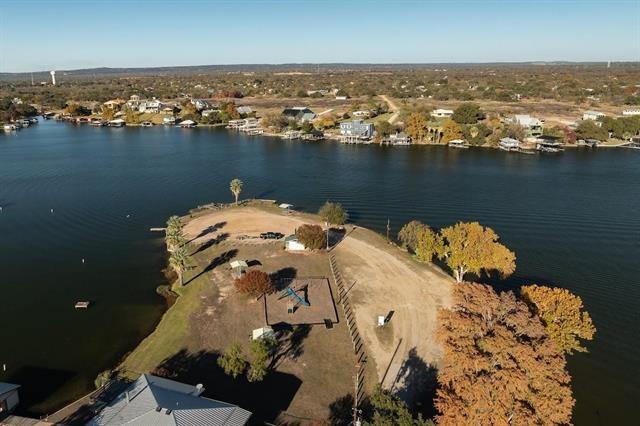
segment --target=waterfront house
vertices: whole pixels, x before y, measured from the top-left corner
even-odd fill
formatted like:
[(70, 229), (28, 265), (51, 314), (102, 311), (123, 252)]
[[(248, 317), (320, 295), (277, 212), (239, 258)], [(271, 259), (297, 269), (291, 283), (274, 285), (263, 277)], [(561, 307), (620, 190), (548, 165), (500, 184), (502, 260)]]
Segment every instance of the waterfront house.
[(435, 118), (449, 118), (453, 115), (454, 111), (449, 109), (436, 109), (432, 111), (430, 115)]
[(198, 111), (202, 111), (208, 109), (216, 109), (219, 107), (210, 101), (203, 99), (191, 99), (191, 104), (193, 104)]
[(290, 251), (302, 251), (306, 250), (306, 246), (298, 240), (297, 236), (292, 234), (292, 235), (287, 236), (285, 239), (285, 250)]
[(583, 114), (583, 120), (597, 120), (600, 118), (605, 117), (605, 114), (601, 112), (597, 111), (589, 110), (590, 111), (585, 111)]
[(125, 104), (131, 109), (137, 109), (144, 98), (139, 95), (131, 95), (129, 100)]
[(382, 145), (411, 145), (412, 141), (411, 137), (402, 132), (397, 132), (399, 133), (392, 134), (387, 137), (382, 139), (381, 142)]
[(147, 374), (143, 374), (134, 382), (101, 409), (97, 413), (86, 425), (90, 426), (133, 425), (158, 425), (185, 426), (189, 425), (240, 426), (247, 424), (252, 413), (235, 405), (207, 398), (201, 396), (204, 391), (203, 385), (199, 384), (195, 386)]
[(20, 385), (13, 384), (4, 382), (0, 382), (0, 419), (12, 412), (16, 407), (19, 403), (19, 399), (18, 390), (20, 387)]
[(121, 99), (113, 99), (115, 100), (110, 100), (103, 103), (103, 107), (113, 110), (120, 110), (120, 109), (126, 102), (125, 100)]
[(141, 102), (137, 110), (141, 113), (158, 113), (164, 109), (164, 104), (158, 100), (154, 98), (154, 99), (146, 101)]
[(519, 140), (508, 137), (505, 137), (500, 140), (498, 144), (499, 148), (506, 151), (515, 151), (519, 150), (521, 142)]
[(523, 127), (526, 131), (526, 136), (529, 138), (536, 138), (543, 135), (543, 123), (539, 119), (532, 117), (528, 115), (515, 115), (511, 120), (512, 123), (517, 124)]
[(299, 107), (289, 107), (284, 109), (282, 113), (283, 116), (289, 119), (293, 119), (300, 122), (309, 121), (314, 120), (317, 116), (312, 110), (307, 107), (303, 107), (297, 106)]
[(635, 116), (640, 115), (640, 108), (631, 108), (623, 110), (622, 115), (625, 116)]
[(369, 138), (373, 137), (375, 129), (373, 123), (367, 123), (361, 120), (354, 120), (350, 121), (340, 122), (340, 134), (343, 136), (352, 136), (360, 138)]
[(247, 106), (238, 106), (236, 109), (239, 114), (243, 115), (247, 115), (252, 113), (253, 111), (251, 107)]
[(163, 118), (163, 124), (167, 125), (171, 125), (175, 124), (176, 120), (177, 119), (173, 116), (166, 116), (164, 117)]

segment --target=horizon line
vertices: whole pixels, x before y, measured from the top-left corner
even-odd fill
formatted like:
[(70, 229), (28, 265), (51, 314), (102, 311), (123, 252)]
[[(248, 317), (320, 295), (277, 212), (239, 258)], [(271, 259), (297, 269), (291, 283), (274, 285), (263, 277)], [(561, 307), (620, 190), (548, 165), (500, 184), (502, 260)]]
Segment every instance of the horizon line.
[[(154, 70), (184, 68), (219, 67), (255, 67), (259, 66), (274, 67), (299, 66), (347, 66), (351, 65), (362, 66), (408, 66), (453, 65), (541, 65), (560, 65), (583, 64), (615, 64), (640, 64), (640, 60), (595, 60), (583, 61), (561, 60), (526, 60), (522, 61), (453, 62), (293, 62), (271, 63), (235, 63), (213, 64), (181, 65), (137, 66), (100, 66), (83, 68), (67, 69), (53, 69), (57, 72), (74, 72), (98, 70)], [(52, 69), (42, 69), (38, 70), (16, 71), (0, 71), (0, 75), (13, 75), (37, 73), (49, 73)]]

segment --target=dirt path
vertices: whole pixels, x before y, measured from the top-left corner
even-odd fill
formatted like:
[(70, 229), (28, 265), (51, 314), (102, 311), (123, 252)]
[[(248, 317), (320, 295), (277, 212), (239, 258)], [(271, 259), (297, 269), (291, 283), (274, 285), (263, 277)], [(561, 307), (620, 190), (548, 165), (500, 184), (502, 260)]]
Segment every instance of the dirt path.
[(387, 103), (390, 109), (393, 113), (389, 118), (388, 121), (390, 124), (394, 124), (398, 119), (400, 114), (400, 110), (396, 104), (385, 95), (380, 95), (379, 97)]

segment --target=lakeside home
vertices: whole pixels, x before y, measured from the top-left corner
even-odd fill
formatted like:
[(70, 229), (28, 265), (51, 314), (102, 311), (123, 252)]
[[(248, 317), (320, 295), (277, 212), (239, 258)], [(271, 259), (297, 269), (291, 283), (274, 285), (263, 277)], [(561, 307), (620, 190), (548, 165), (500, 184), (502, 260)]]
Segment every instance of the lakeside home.
[(500, 140), (498, 144), (499, 148), (506, 151), (518, 151), (520, 147), (521, 143), (519, 140), (513, 138), (507, 137), (505, 137)]
[(622, 111), (622, 115), (625, 116), (636, 116), (640, 115), (640, 108), (630, 108)]
[(582, 118), (584, 120), (592, 120), (594, 121), (606, 116), (604, 113), (597, 111), (590, 110), (584, 112)]
[(540, 120), (529, 115), (521, 114), (516, 114), (510, 121), (523, 127), (526, 131), (526, 138), (536, 138), (543, 135), (543, 124)]
[(293, 119), (300, 122), (309, 121), (313, 120), (318, 117), (312, 110), (307, 107), (302, 107), (299, 106), (286, 108), (281, 112), (283, 116), (289, 119)]
[(163, 425), (188, 426), (196, 424), (219, 426), (242, 426), (248, 423), (252, 413), (235, 405), (207, 398), (201, 396), (205, 389), (201, 384), (194, 386), (148, 374), (143, 374), (105, 406), (99, 409), (95, 417), (88, 422), (86, 426), (113, 426), (126, 424), (147, 425)]
[(454, 111), (449, 109), (436, 109), (432, 111), (430, 115), (435, 118), (449, 118), (453, 115)]
[(340, 132), (341, 142), (346, 143), (365, 143), (373, 137), (375, 129), (373, 123), (367, 123), (361, 120), (353, 120), (340, 123)]

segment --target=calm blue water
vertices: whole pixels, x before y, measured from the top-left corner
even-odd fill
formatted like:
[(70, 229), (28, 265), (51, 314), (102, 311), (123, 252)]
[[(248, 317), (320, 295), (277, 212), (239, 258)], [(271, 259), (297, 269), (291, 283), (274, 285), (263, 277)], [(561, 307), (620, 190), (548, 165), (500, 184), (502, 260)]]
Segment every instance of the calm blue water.
[[(283, 200), (313, 212), (327, 199), (343, 202), (356, 223), (384, 232), (389, 217), (394, 231), (414, 217), (438, 228), (460, 220), (476, 220), (495, 229), (517, 256), (517, 273), (504, 284), (545, 283), (563, 286), (581, 296), (598, 329), (596, 340), (589, 345), (590, 352), (569, 358), (577, 404), (574, 419), (577, 424), (620, 424), (637, 422), (631, 413), (640, 397), (640, 325), (637, 312), (640, 305), (640, 151), (619, 149), (570, 151), (554, 156), (528, 156), (481, 149), (464, 151), (435, 147), (392, 148), (348, 146), (332, 143), (305, 143), (244, 136), (222, 130), (164, 128), (96, 128), (43, 121), (14, 135), (0, 134), (0, 212), (1, 311), (0, 364), (6, 364), (7, 372), (0, 371), (0, 380), (23, 383), (23, 398), (28, 409), (43, 412), (90, 389), (96, 373), (109, 367), (153, 329), (163, 310), (163, 302), (153, 291), (164, 280), (160, 271), (164, 265), (162, 242), (147, 229), (162, 225), (170, 214), (184, 214), (192, 207), (212, 201), (232, 201), (227, 182), (237, 176), (246, 183), (242, 196)], [(79, 312), (72, 308), (76, 300), (97, 300), (89, 311)]]

